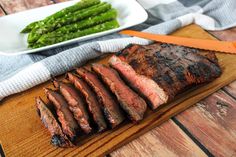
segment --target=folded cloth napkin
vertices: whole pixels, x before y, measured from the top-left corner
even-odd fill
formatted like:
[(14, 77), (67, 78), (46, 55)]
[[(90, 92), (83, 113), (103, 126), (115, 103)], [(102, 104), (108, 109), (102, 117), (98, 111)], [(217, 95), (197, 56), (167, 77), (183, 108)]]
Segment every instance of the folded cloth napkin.
[[(88, 41), (54, 49), (38, 53), (11, 57), (0, 56), (0, 100), (9, 95), (23, 91), (48, 80), (53, 76), (62, 74), (84, 63), (88, 60), (99, 56), (107, 52), (115, 52), (132, 43), (143, 44), (147, 44), (151, 42), (147, 40), (134, 37), (123, 36), (115, 33), (113, 34), (98, 38)], [(221, 30), (236, 26), (236, 1), (234, 0), (177, 0), (137, 0), (147, 11), (149, 16), (148, 20), (144, 23), (134, 27), (132, 29), (159, 34), (168, 34), (184, 26), (194, 23), (199, 25), (206, 30)]]

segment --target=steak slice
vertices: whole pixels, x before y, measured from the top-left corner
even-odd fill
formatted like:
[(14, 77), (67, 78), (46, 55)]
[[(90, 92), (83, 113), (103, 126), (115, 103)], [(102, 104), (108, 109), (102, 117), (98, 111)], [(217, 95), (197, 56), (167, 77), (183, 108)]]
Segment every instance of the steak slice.
[(136, 93), (126, 85), (122, 79), (120, 78), (118, 74), (115, 70), (100, 64), (93, 64), (92, 69), (99, 75), (100, 75), (103, 80), (114, 94), (115, 94), (120, 104), (123, 109), (128, 115), (133, 122), (136, 122), (142, 120), (147, 107), (147, 106), (144, 100)]
[(94, 92), (90, 88), (87, 83), (80, 78), (79, 78), (73, 74), (72, 73), (68, 73), (69, 80), (73, 83), (78, 90), (82, 93), (87, 103), (88, 107), (88, 108), (90, 112), (93, 117), (94, 122), (95, 122), (98, 127), (98, 130), (101, 131), (105, 130), (107, 128), (107, 124), (106, 124), (104, 116), (102, 112), (101, 104), (99, 104), (99, 103)]
[(63, 147), (72, 147), (73, 145), (69, 140), (65, 134), (64, 134), (60, 125), (57, 121), (53, 114), (52, 113), (47, 106), (40, 97), (37, 97), (35, 98), (37, 111), (39, 115), (41, 120), (44, 125), (49, 131), (51, 135), (52, 139), (51, 138), (51, 142), (54, 146)]
[(76, 71), (90, 86), (95, 92), (97, 95), (99, 101), (103, 106), (103, 110), (104, 114), (108, 120), (111, 125), (112, 129), (113, 128), (119, 125), (125, 118), (120, 108), (118, 103), (113, 97), (110, 92), (93, 72), (89, 71), (84, 68), (78, 68)]
[(154, 80), (158, 85), (160, 87), (164, 90), (168, 97), (168, 100), (172, 100), (177, 94), (194, 85), (208, 82), (213, 80), (221, 75), (221, 70), (216, 57), (213, 52), (202, 52), (196, 49), (189, 48), (185, 47), (168, 44), (155, 43), (153, 44), (144, 46), (138, 45), (131, 45), (126, 48), (118, 53), (117, 54), (122, 60), (127, 62), (138, 74), (143, 75), (149, 78)]
[(73, 113), (74, 117), (77, 121), (82, 130), (86, 133), (90, 133), (92, 129), (89, 123), (89, 119), (88, 112), (86, 108), (86, 105), (82, 97), (81, 93), (77, 93), (79, 92), (69, 83), (65, 83), (61, 81), (54, 80), (53, 82), (55, 87), (56, 86), (59, 89), (62, 95), (63, 95), (67, 102), (69, 106), (70, 111)]
[(137, 74), (131, 66), (127, 63), (123, 61), (117, 57), (116, 56), (112, 56), (109, 61), (109, 64), (115, 69), (119, 72), (119, 73), (133, 89), (141, 95), (149, 102), (150, 106), (153, 110), (155, 109), (162, 104), (167, 102), (168, 98), (166, 93), (163, 90), (163, 89), (158, 86), (155, 81), (143, 75), (141, 75)]
[(69, 137), (70, 141), (75, 142), (79, 128), (76, 121), (73, 116), (73, 115), (69, 109), (68, 105), (66, 101), (63, 97), (62, 95), (61, 95), (57, 92), (50, 89), (45, 89), (45, 93), (46, 93), (48, 99), (53, 103), (56, 108), (57, 116), (58, 114), (58, 119), (60, 122), (62, 127), (63, 133), (67, 135)]

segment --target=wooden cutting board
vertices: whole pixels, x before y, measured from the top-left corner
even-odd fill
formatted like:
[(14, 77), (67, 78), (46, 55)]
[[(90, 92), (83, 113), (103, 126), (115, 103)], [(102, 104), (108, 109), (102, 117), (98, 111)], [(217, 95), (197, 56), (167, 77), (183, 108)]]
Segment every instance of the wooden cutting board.
[[(220, 78), (208, 84), (186, 92), (180, 95), (172, 102), (165, 105), (155, 112), (149, 110), (144, 120), (140, 124), (136, 125), (127, 122), (116, 129), (107, 131), (103, 133), (97, 134), (85, 139), (81, 139), (80, 146), (73, 148), (64, 149), (53, 147), (50, 143), (50, 136), (47, 130), (45, 129), (36, 113), (34, 102), (34, 96), (41, 96), (45, 98), (42, 88), (51, 86), (50, 82), (37, 86), (29, 90), (9, 97), (2, 101), (0, 105), (0, 139), (7, 156), (31, 156), (29, 157), (38, 156), (101, 156), (106, 154), (121, 146), (135, 138), (143, 134), (153, 128), (159, 125), (173, 116), (181, 112), (212, 93), (236, 79), (236, 55), (217, 53), (217, 55), (220, 64), (223, 70), (223, 73)], [(196, 25), (190, 25), (174, 33), (174, 35), (195, 38), (209, 39), (216, 40), (216, 39)]]

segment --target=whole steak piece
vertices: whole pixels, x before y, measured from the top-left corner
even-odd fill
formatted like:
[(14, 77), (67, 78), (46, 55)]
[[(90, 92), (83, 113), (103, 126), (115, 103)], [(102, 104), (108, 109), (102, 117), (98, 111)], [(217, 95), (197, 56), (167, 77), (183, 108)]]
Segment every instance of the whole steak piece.
[[(191, 86), (212, 81), (221, 75), (221, 69), (218, 63), (218, 60), (213, 52), (202, 52), (199, 50), (176, 45), (157, 43), (152, 44), (144, 46), (140, 45), (130, 45), (121, 51), (117, 53), (117, 56), (123, 61), (129, 64), (137, 74), (142, 75), (156, 82), (156, 84), (164, 91), (160, 91), (160, 97), (164, 103), (171, 100), (178, 94)], [(163, 96), (168, 99), (163, 99)], [(119, 71), (123, 71), (121, 68)], [(112, 61), (109, 62), (112, 63)], [(149, 86), (149, 84), (146, 85)]]

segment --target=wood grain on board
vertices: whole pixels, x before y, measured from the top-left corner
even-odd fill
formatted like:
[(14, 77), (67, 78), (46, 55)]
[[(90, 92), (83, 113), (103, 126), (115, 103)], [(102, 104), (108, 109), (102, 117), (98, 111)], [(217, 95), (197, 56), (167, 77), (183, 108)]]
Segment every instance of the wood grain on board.
[[(221, 40), (228, 41), (236, 41), (236, 27), (226, 30), (220, 31), (210, 31), (210, 33), (214, 35), (216, 37)], [(236, 99), (236, 81), (233, 82), (223, 88), (226, 91), (232, 96)]]
[(216, 156), (236, 156), (236, 100), (226, 94), (221, 90), (220, 90), (210, 96), (197, 104), (196, 107), (193, 107), (176, 116), (176, 118), (180, 123), (186, 127), (189, 132), (200, 142), (213, 154)]
[(0, 0), (0, 4), (4, 9), (7, 13), (8, 14), (10, 14), (25, 10), (39, 7), (51, 4), (53, 4), (53, 1), (49, 0)]
[(210, 31), (210, 33), (216, 37), (221, 40), (228, 41), (235, 41), (236, 39), (236, 27), (228, 29), (227, 30), (217, 31)]
[(236, 98), (236, 81), (233, 82), (223, 88), (226, 92), (230, 94), (235, 100)]
[[(236, 67), (236, 56), (228, 54), (217, 53), (217, 57), (219, 58), (219, 62), (222, 67), (224, 72), (220, 78), (208, 84), (180, 95), (172, 102), (165, 105), (156, 112), (149, 112), (141, 123), (137, 125), (127, 123), (114, 130), (110, 130), (103, 133), (94, 135), (91, 137), (86, 139), (82, 139), (79, 147), (67, 149), (56, 148), (50, 145), (50, 138), (49, 134), (43, 126), (38, 117), (35, 110), (34, 101), (34, 96), (43, 96), (45, 99), (42, 88), (49, 86), (49, 82), (43, 84), (21, 93), (9, 97), (1, 102), (0, 109), (1, 116), (0, 117), (0, 137), (7, 156), (41, 156), (45, 155), (50, 156), (82, 156), (86, 155), (91, 156), (104, 155), (111, 152), (143, 134), (161, 124), (173, 116), (183, 111), (202, 99), (218, 90), (236, 78), (236, 71), (234, 70)], [(196, 25), (189, 25), (173, 34), (180, 36), (186, 36), (196, 38), (215, 39)]]
[(168, 120), (168, 121), (159, 126), (145, 134), (141, 136), (124, 146), (110, 154), (113, 157), (137, 157), (150, 156), (167, 157), (165, 156), (173, 157), (186, 156), (190, 157), (195, 156), (201, 157), (203, 156), (207, 156), (182, 130), (172, 121), (172, 120)]

